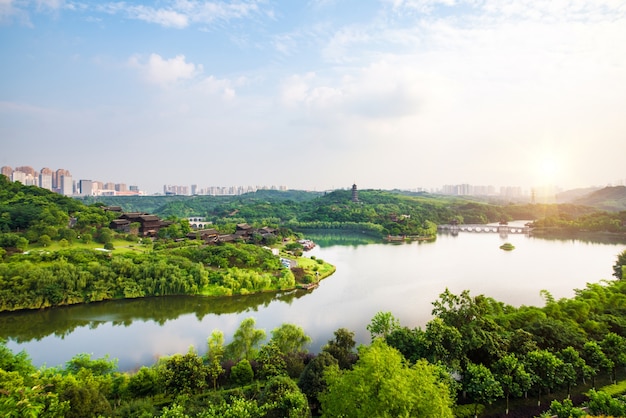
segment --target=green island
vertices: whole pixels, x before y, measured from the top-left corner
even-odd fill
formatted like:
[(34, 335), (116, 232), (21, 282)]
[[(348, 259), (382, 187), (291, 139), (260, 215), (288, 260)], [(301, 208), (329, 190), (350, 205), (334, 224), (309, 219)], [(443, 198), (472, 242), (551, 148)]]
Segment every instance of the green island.
[(506, 251), (511, 251), (515, 249), (515, 246), (512, 244), (508, 242), (507, 242), (503, 244), (499, 247), (499, 248)]
[[(576, 290), (574, 297), (556, 300), (544, 290), (545, 307), (514, 307), (482, 295), (443, 293), (433, 304), (433, 319), (422, 328), (403, 327), (391, 312), (378, 312), (367, 327), (373, 342), (356, 347), (353, 331), (341, 327), (317, 355), (306, 351), (311, 338), (297, 325), (286, 323), (267, 334), (256, 327), (254, 318), (244, 319), (228, 344), (219, 329), (208, 335), (206, 353), (201, 355), (191, 346), (188, 352), (160, 358), (153, 365), (127, 372), (118, 371), (116, 360), (78, 354), (60, 368), (35, 368), (25, 352), (14, 353), (0, 341), (0, 412), (7, 417), (206, 417), (415, 416), (426, 417), (515, 416), (626, 416), (626, 254), (624, 250), (613, 265), (615, 279)], [(324, 194), (303, 192), (265, 192), (230, 198), (188, 197), (147, 197), (142, 200), (71, 199), (31, 186), (11, 183), (0, 175), (0, 311), (46, 308), (114, 299), (175, 295), (218, 296), (259, 294), (314, 285), (334, 272), (332, 264), (304, 255), (303, 232), (308, 229), (334, 229), (355, 231), (381, 241), (390, 235), (436, 239), (437, 224), (450, 222), (481, 223), (533, 218), (535, 229), (544, 234), (586, 232), (623, 236), (626, 229), (626, 211), (607, 211), (584, 205), (499, 204), (423, 194), (371, 190), (355, 195), (341, 190)], [(187, 217), (201, 217), (210, 222), (210, 230), (193, 230)], [(146, 213), (142, 220), (122, 213)]]

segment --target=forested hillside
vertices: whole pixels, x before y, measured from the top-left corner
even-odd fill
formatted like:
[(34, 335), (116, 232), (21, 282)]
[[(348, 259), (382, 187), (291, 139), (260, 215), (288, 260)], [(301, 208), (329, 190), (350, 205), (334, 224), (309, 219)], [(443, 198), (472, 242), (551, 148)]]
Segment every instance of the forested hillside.
[(594, 191), (586, 195), (575, 200), (574, 203), (593, 207), (606, 211), (626, 211), (626, 186), (617, 186), (613, 187), (608, 187)]
[(300, 285), (318, 281), (331, 274), (335, 268), (322, 260), (302, 260), (299, 267), (287, 268), (269, 248), (260, 246), (280, 244), (282, 256), (297, 260), (303, 246), (295, 242), (283, 242), (296, 238), (289, 229), (270, 227), (271, 232), (264, 235), (254, 234), (250, 237), (234, 236), (235, 224), (222, 222), (215, 231), (215, 236), (223, 232), (230, 242), (208, 243), (192, 235), (188, 220), (172, 218), (161, 227), (155, 236), (139, 236), (137, 226), (124, 231), (111, 229), (110, 222), (120, 216), (119, 212), (103, 210), (102, 204), (87, 206), (76, 200), (35, 187), (12, 183), (0, 175), (0, 308), (0, 312), (27, 309), (37, 309), (114, 299), (172, 295), (195, 295), (218, 296), (293, 289)]
[(602, 212), (590, 206), (573, 204), (512, 204), (500, 205), (480, 202), (467, 198), (395, 191), (361, 190), (358, 194), (358, 202), (353, 202), (350, 190), (339, 190), (327, 193), (268, 191), (252, 193), (237, 197), (185, 196), (117, 198), (100, 197), (97, 202), (120, 205), (126, 210), (139, 210), (147, 211), (159, 201), (160, 205), (154, 212), (162, 216), (202, 216), (217, 225), (228, 223), (267, 223), (287, 226), (294, 229), (348, 229), (367, 232), (376, 236), (397, 235), (414, 235), (423, 236), (434, 235), (436, 225), (448, 223), (454, 220), (460, 223), (477, 224), (516, 220), (537, 220), (536, 226), (542, 228), (556, 228), (573, 232), (588, 231), (626, 232), (626, 212)]

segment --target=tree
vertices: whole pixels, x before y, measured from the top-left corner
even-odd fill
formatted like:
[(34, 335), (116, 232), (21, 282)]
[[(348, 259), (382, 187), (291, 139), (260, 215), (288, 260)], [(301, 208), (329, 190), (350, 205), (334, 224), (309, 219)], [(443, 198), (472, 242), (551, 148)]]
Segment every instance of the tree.
[(195, 394), (200, 392), (206, 387), (207, 370), (203, 363), (202, 359), (191, 346), (188, 353), (184, 355), (178, 354), (165, 358), (160, 366), (160, 372), (164, 383), (164, 387), (167, 392), (175, 394)]
[(233, 340), (226, 348), (227, 357), (234, 360), (245, 359), (250, 360), (255, 358), (258, 345), (265, 339), (266, 335), (265, 331), (255, 328), (255, 318), (246, 318), (241, 323), (234, 335)]
[(258, 355), (257, 360), (260, 365), (260, 377), (266, 379), (276, 376), (287, 374), (286, 369), (286, 364), (283, 355), (277, 345), (272, 341), (271, 341), (262, 347)]
[(613, 276), (620, 280), (624, 278), (624, 268), (626, 265), (626, 250), (625, 250), (619, 254), (615, 263), (613, 266)]
[(310, 413), (306, 396), (300, 390), (294, 381), (286, 375), (274, 377), (268, 381), (260, 396), (259, 402), (265, 411), (265, 417), (272, 418), (305, 418), (310, 416)]
[(613, 332), (609, 332), (600, 343), (601, 347), (607, 358), (611, 361), (612, 365), (611, 371), (614, 384), (616, 384), (616, 376), (617, 368), (620, 367), (626, 366), (626, 339), (623, 337)]
[(297, 384), (303, 393), (307, 396), (313, 412), (318, 412), (319, 406), (319, 395), (325, 391), (327, 386), (324, 377), (324, 373), (327, 368), (333, 365), (337, 366), (338, 364), (337, 360), (329, 353), (325, 351), (322, 351), (308, 363), (301, 374)]
[(338, 362), (339, 369), (350, 369), (356, 360), (356, 356), (353, 351), (356, 344), (354, 337), (354, 333), (345, 328), (340, 328), (334, 332), (335, 338), (334, 340), (329, 340), (327, 344), (322, 349), (332, 355)]
[(224, 345), (224, 337), (222, 332), (218, 330), (214, 330), (208, 340), (207, 363), (207, 372), (213, 381), (213, 387), (216, 391), (218, 378), (224, 371), (221, 362), (225, 350)]
[(589, 413), (595, 416), (604, 416), (621, 417), (626, 416), (626, 401), (614, 398), (608, 393), (601, 391), (596, 391), (592, 389), (588, 392), (589, 400), (588, 405)]
[(598, 373), (603, 370), (611, 370), (613, 367), (613, 363), (605, 354), (598, 343), (594, 341), (588, 341), (584, 344), (581, 356), (585, 361), (589, 368), (592, 379), (592, 388), (595, 388), (595, 380)]
[(286, 354), (294, 352), (306, 352), (305, 347), (311, 342), (311, 338), (305, 334), (302, 328), (293, 324), (283, 324), (271, 332), (272, 336), (271, 339), (278, 348), (282, 354)]
[(391, 312), (384, 312), (378, 311), (372, 319), (370, 323), (365, 327), (371, 334), (372, 341), (376, 338), (385, 338), (392, 332), (396, 329), (400, 327), (399, 320), (394, 317)]
[(506, 412), (507, 416), (509, 412), (509, 401), (510, 395), (520, 396), (530, 388), (531, 382), (531, 376), (525, 371), (523, 363), (513, 354), (508, 354), (499, 360), (493, 365), (494, 375), (495, 379), (500, 383), (506, 400)]
[(232, 367), (230, 377), (232, 381), (236, 384), (241, 385), (245, 385), (253, 381), (254, 376), (254, 372), (251, 365), (249, 361), (245, 359), (243, 359)]
[(341, 370), (335, 366), (330, 366), (325, 373), (327, 389), (320, 397), (323, 414), (329, 417), (347, 416), (356, 417), (406, 417), (410, 416), (429, 417), (452, 417), (452, 402), (448, 386), (438, 379), (438, 372), (435, 367), (422, 360), (410, 367), (399, 352), (385, 343), (382, 339), (376, 338), (370, 346), (360, 346), (359, 351), (359, 359), (352, 370)]
[(481, 364), (476, 364), (469, 362), (466, 367), (462, 381), (463, 387), (466, 392), (474, 402), (475, 406), (474, 414), (477, 416), (477, 412), (478, 404), (490, 404), (498, 398), (503, 396), (503, 390), (501, 385), (494, 377), (488, 368)]
[(548, 414), (550, 416), (555, 416), (558, 418), (573, 418), (586, 417), (587, 413), (580, 408), (574, 407), (573, 402), (569, 399), (564, 399), (562, 403), (556, 400), (552, 400)]
[(562, 370), (563, 362), (552, 353), (546, 350), (537, 350), (528, 353), (524, 360), (525, 369), (530, 373), (532, 382), (532, 387), (535, 387), (538, 393), (538, 405), (541, 405), (541, 396), (544, 391), (550, 392), (554, 387), (563, 381), (562, 376), (559, 372)]
[(49, 246), (50, 245), (52, 241), (49, 235), (44, 234), (44, 235), (39, 236), (38, 243), (39, 241), (39, 244), (45, 247)]
[(75, 356), (66, 363), (65, 370), (67, 373), (78, 374), (83, 369), (87, 369), (95, 375), (104, 375), (113, 373), (117, 368), (117, 359), (110, 360), (107, 354), (104, 358), (92, 360), (90, 354), (83, 353)]

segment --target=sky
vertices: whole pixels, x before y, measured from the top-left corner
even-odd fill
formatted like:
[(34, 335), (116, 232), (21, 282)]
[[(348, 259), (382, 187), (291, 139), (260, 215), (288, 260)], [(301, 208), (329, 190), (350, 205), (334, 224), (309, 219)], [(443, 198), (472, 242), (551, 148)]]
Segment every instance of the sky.
[(451, 184), (535, 187), (555, 185), (565, 189), (626, 183), (626, 2), (619, 0), (269, 0), (210, 1), (180, 0), (140, 1), (0, 0), (0, 166), (66, 169), (76, 178), (137, 185), (148, 193), (162, 192), (164, 184), (210, 186), (284, 185), (291, 189), (320, 190), (347, 188), (356, 183), (360, 189), (432, 189)]

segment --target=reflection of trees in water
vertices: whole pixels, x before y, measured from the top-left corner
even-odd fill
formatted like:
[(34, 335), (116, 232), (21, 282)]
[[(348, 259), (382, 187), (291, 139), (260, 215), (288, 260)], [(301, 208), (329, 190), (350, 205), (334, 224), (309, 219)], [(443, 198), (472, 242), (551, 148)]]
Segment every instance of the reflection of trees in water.
[(62, 338), (70, 334), (78, 328), (83, 327), (94, 329), (102, 324), (110, 323), (116, 326), (129, 326), (136, 321), (153, 321), (162, 325), (183, 315), (194, 313), (200, 321), (207, 315), (216, 315), (258, 311), (259, 307), (266, 307), (272, 302), (277, 301), (289, 304), (310, 292), (298, 290), (288, 292), (269, 292), (243, 296), (224, 297), (174, 296), (158, 297), (112, 301), (45, 309), (46, 310), (12, 312), (0, 314), (0, 337), (20, 343), (24, 343), (33, 340), (40, 340), (51, 335)]
[(318, 245), (322, 247), (328, 247), (336, 245), (355, 246), (383, 242), (379, 236), (374, 236), (363, 233), (352, 231), (330, 230), (320, 230), (317, 229), (313, 230), (301, 230), (307, 238), (313, 240)]
[(616, 234), (597, 232), (557, 232), (551, 231), (547, 233), (541, 233), (533, 232), (533, 238), (549, 241), (556, 241), (579, 242), (595, 244), (626, 244), (626, 236), (620, 234)]

